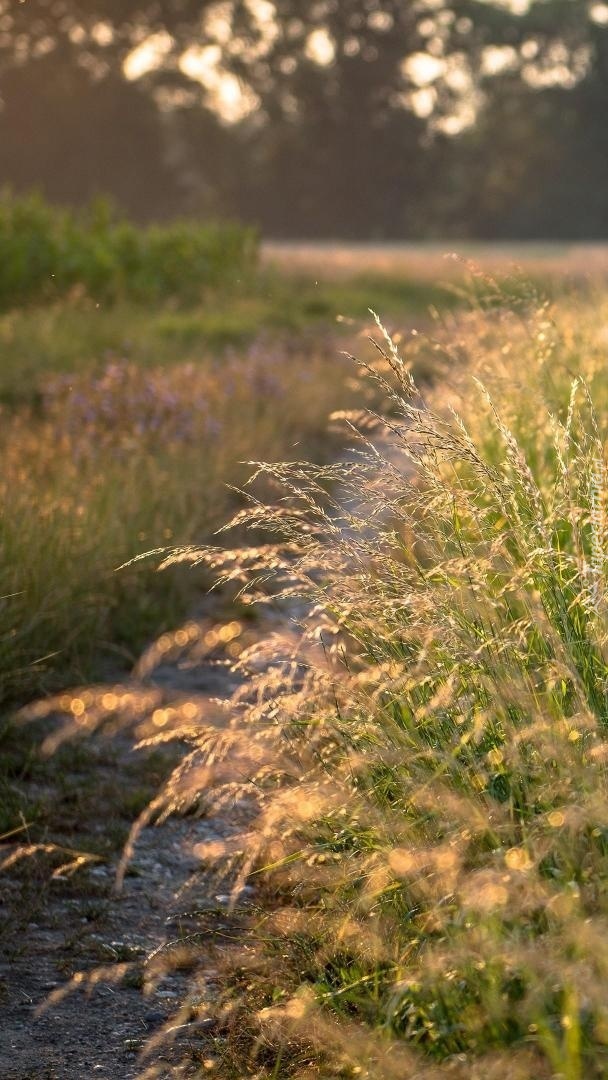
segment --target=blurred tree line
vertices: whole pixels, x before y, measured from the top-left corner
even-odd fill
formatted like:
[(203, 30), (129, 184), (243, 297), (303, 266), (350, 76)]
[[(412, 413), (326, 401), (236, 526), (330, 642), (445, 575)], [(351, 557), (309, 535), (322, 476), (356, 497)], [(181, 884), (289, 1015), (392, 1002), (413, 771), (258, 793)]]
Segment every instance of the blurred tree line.
[(266, 235), (370, 238), (473, 237), (606, 238), (608, 229), (608, 3), (577, 0), (135, 0), (0, 0), (0, 181), (21, 190), (36, 185), (53, 201), (78, 204), (103, 191), (137, 219), (156, 219), (183, 214), (230, 215), (259, 223)]

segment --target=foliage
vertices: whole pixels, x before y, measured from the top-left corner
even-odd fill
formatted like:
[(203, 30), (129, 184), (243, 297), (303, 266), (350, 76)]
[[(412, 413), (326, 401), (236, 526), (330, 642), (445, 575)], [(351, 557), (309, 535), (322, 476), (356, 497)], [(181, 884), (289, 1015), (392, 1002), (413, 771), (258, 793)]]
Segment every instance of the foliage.
[[(240, 589), (242, 601), (269, 603), (269, 588), (292, 626), (240, 655), (235, 667), (247, 678), (233, 697), (230, 736), (192, 720), (188, 770), (178, 769), (155, 807), (182, 808), (195, 797), (193, 763), (200, 760), (201, 785), (216, 784), (220, 807), (241, 786), (255, 808), (242, 836), (233, 836), (207, 853), (232, 879), (234, 901), (245, 904), (244, 882), (261, 883), (249, 926), (249, 950), (226, 954), (225, 994), (219, 1008), (232, 1057), (248, 1070), (257, 1051), (261, 1076), (404, 1077), (603, 1077), (607, 1061), (606, 946), (606, 553), (605, 381), (603, 377), (603, 315), (537, 302), (527, 315), (521, 298), (508, 297), (488, 315), (474, 314), (432, 340), (415, 339), (404, 361), (389, 337), (380, 342), (380, 361), (366, 370), (385, 402), (383, 420), (376, 411), (336, 414), (356, 444), (343, 463), (324, 468), (301, 463), (258, 467), (286, 496), (270, 506), (255, 499), (232, 523), (270, 534), (271, 543), (236, 549), (179, 549), (166, 562), (204, 562)], [(423, 397), (411, 376), (410, 362), (430, 347), (458, 364), (453, 383)]]
[(76, 289), (82, 290), (98, 302), (126, 298), (150, 303), (171, 297), (193, 300), (200, 297), (203, 291), (250, 274), (256, 263), (257, 243), (254, 231), (237, 225), (179, 222), (169, 225), (140, 228), (115, 216), (106, 202), (100, 199), (82, 213), (52, 207), (36, 194), (18, 197), (5, 190), (0, 199), (0, 244), (3, 255), (0, 271), (0, 306), (6, 308), (27, 302), (61, 298)]
[[(594, 238), (605, 235), (606, 154), (604, 116), (608, 35), (604, 6), (576, 0), (540, 0), (512, 6), (503, 0), (405, 4), (398, 0), (378, 0), (368, 9), (358, 0), (319, 4), (309, 0), (278, 0), (273, 4), (243, 0), (179, 0), (169, 3), (65, 0), (59, 8), (45, 0), (1, 6), (0, 73), (5, 178), (22, 191), (35, 182), (54, 200), (80, 205), (100, 190), (109, 190), (124, 209), (141, 220), (178, 213), (230, 216), (256, 221), (272, 236), (415, 237), (440, 236)], [(124, 77), (139, 54), (141, 77)]]

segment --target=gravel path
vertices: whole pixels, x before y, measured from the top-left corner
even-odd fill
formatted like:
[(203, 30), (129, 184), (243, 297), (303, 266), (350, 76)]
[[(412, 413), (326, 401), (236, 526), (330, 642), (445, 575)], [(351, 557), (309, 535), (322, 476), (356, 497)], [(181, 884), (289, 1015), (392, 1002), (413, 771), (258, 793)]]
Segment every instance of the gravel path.
[[(218, 894), (193, 853), (194, 845), (224, 838), (237, 827), (244, 810), (237, 806), (217, 820), (206, 818), (173, 819), (142, 831), (120, 895), (114, 894), (119, 852), (110, 862), (46, 883), (43, 904), (31, 903), (33, 918), (27, 921), (24, 885), (21, 875), (5, 873), (0, 880), (0, 915), (8, 948), (0, 958), (0, 1080), (133, 1080), (143, 1074), (141, 1049), (154, 1033), (174, 1024), (176, 1047), (167, 1059), (157, 1051), (146, 1064), (154, 1077), (185, 1077), (203, 1074), (219, 1075), (214, 1057), (212, 1020), (205, 1016), (204, 999), (217, 993), (211, 952), (208, 969), (199, 977), (197, 1007), (171, 1020), (188, 993), (188, 973), (165, 976), (151, 993), (141, 989), (145, 958), (193, 927), (187, 913), (195, 911), (214, 930), (230, 923), (227, 897)], [(227, 696), (235, 687), (226, 661), (182, 655), (172, 662), (161, 663), (162, 649), (143, 665), (146, 686), (158, 686), (167, 705), (175, 698), (205, 705), (210, 698)], [(81, 988), (39, 1012), (39, 1007), (77, 971), (91, 972), (102, 967), (102, 974), (94, 988)], [(113, 778), (118, 785), (130, 781), (125, 769), (134, 754), (124, 736), (119, 736)], [(190, 630), (197, 625), (202, 639), (211, 624), (208, 615), (188, 623)], [(128, 687), (141, 689), (142, 683), (135, 675)], [(129, 964), (126, 976), (120, 978), (121, 964)]]

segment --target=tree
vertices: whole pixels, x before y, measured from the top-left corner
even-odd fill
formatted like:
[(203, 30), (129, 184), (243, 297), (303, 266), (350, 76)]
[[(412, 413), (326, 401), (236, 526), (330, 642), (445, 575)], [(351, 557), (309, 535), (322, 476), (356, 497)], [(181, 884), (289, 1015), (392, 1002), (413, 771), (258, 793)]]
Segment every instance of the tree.
[[(496, 0), (169, 0), (32, 0), (19, 4), (0, 0), (0, 135), (2, 178), (24, 185), (38, 178), (55, 198), (81, 199), (95, 186), (108, 188), (127, 208), (149, 217), (181, 210), (235, 214), (259, 221), (267, 231), (281, 235), (417, 236), (446, 231), (485, 234), (558, 230), (566, 212), (571, 234), (608, 227), (604, 204), (606, 145), (602, 116), (606, 99), (607, 5), (571, 0)], [(31, 126), (31, 146), (20, 141), (23, 115)], [(584, 205), (576, 206), (575, 189), (585, 191)]]

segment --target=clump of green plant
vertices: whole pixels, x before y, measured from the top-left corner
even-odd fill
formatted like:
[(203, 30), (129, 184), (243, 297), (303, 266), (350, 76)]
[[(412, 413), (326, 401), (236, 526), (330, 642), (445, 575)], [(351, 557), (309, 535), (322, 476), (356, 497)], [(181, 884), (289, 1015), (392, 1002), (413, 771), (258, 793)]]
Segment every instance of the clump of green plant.
[(52, 206), (36, 193), (19, 197), (5, 189), (0, 195), (0, 245), (3, 255), (0, 270), (0, 307), (6, 308), (29, 302), (61, 298), (78, 288), (99, 301), (130, 299), (142, 302), (153, 302), (172, 297), (185, 300), (200, 299), (204, 289), (215, 288), (254, 271), (257, 259), (257, 236), (251, 228), (235, 224), (180, 221), (169, 224), (141, 227), (119, 217), (105, 200), (98, 200), (81, 212)]
[[(232, 1061), (258, 1060), (259, 1076), (444, 1077), (599, 1078), (605, 1075), (608, 1059), (606, 900), (608, 879), (606, 549), (605, 385), (600, 367), (601, 338), (589, 316), (585, 338), (577, 313), (540, 305), (525, 318), (506, 307), (456, 323), (453, 339), (412, 346), (440, 348), (462, 365), (452, 386), (422, 398), (409, 366), (387, 335), (369, 375), (386, 402), (383, 413), (337, 414), (350, 432), (354, 447), (342, 463), (327, 467), (297, 464), (258, 466), (285, 495), (273, 506), (254, 501), (232, 523), (270, 534), (269, 543), (227, 552), (217, 549), (178, 550), (168, 561), (205, 562), (239, 588), (243, 602), (269, 602), (269, 587), (290, 624), (236, 662), (246, 679), (234, 698), (231, 737), (192, 725), (189, 737), (206, 786), (217, 784), (220, 798), (242, 785), (256, 805), (247, 834), (224, 845), (222, 866), (231, 873), (235, 901), (245, 882), (259, 883), (258, 906), (250, 920), (248, 961), (229, 953), (222, 1015)], [(167, 808), (184, 806), (195, 786), (191, 759), (186, 779), (178, 769), (162, 797)]]

